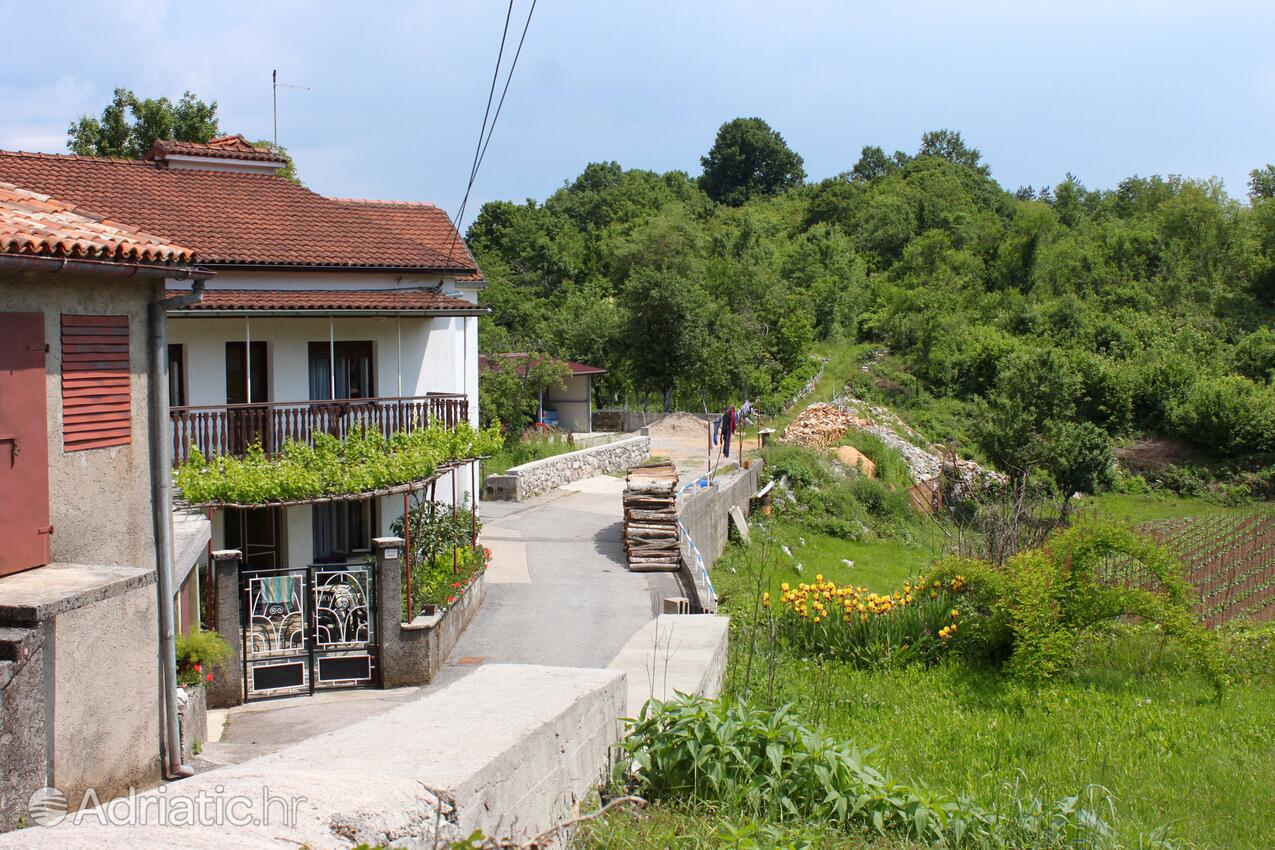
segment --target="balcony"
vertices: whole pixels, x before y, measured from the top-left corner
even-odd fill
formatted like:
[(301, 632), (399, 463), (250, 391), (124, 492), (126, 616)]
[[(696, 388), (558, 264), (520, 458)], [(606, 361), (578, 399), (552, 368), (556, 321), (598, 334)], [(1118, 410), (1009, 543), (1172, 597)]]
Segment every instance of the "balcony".
[(171, 412), (174, 466), (187, 459), (192, 445), (208, 458), (220, 455), (243, 456), (250, 445), (259, 442), (268, 457), (277, 454), (289, 440), (312, 444), (314, 434), (322, 432), (342, 439), (353, 430), (364, 428), (378, 431), (387, 437), (398, 431), (408, 431), (440, 423), (449, 429), (468, 420), (469, 409), (468, 400), (463, 394), (433, 393), (423, 396), (172, 407)]

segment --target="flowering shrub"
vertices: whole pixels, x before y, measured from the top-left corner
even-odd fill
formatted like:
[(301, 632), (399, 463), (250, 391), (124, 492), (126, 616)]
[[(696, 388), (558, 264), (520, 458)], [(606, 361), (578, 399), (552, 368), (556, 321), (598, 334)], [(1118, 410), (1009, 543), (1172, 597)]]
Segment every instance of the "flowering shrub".
[[(906, 582), (896, 593), (881, 595), (857, 586), (839, 586), (817, 574), (814, 584), (782, 585), (777, 607), (777, 633), (801, 652), (843, 660), (864, 667), (935, 661), (949, 646), (961, 629), (960, 597), (967, 587), (965, 576), (954, 575), (942, 580), (920, 576)], [(772, 603), (769, 592), (763, 595), (763, 606), (769, 609)]]
[(457, 602), (468, 588), (486, 571), (491, 559), (490, 549), (480, 545), (472, 547), (465, 545), (454, 550), (454, 558), (450, 556), (412, 563), (412, 600), (406, 600), (406, 587), (404, 591), (405, 610), (410, 611), (412, 616), (421, 611), (425, 605), (435, 605), (441, 612)]
[(176, 635), (176, 659), (179, 685), (189, 687), (213, 681), (215, 668), (220, 668), (231, 654), (231, 646), (215, 632), (192, 629), (190, 632)]

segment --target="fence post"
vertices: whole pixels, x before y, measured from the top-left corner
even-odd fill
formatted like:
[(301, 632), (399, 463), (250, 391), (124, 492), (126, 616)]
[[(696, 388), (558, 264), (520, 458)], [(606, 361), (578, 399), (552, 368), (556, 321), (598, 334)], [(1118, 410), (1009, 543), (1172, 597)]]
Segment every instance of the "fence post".
[(239, 574), (242, 554), (239, 550), (217, 550), (211, 554), (215, 578), (216, 610), (215, 630), (230, 646), (231, 652), (222, 670), (214, 671), (214, 678), (207, 688), (208, 706), (215, 708), (223, 708), (242, 704), (244, 695), (243, 639), (241, 627), (241, 599)]

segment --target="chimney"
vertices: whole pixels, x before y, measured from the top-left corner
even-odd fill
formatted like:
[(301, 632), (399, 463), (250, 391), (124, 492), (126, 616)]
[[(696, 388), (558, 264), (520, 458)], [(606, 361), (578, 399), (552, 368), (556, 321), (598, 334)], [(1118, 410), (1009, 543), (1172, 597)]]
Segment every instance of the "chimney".
[(158, 140), (144, 159), (170, 169), (193, 169), (258, 174), (272, 176), (287, 165), (286, 161), (271, 148), (255, 146), (246, 140), (244, 136), (238, 134), (215, 137), (206, 143)]

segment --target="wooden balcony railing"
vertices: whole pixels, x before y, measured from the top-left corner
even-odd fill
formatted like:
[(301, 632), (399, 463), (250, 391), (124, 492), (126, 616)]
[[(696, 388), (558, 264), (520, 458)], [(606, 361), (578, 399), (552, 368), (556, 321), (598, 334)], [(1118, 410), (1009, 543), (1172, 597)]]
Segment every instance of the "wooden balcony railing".
[(425, 396), (327, 400), (224, 405), (172, 407), (171, 412), (174, 465), (188, 458), (190, 446), (194, 446), (207, 458), (219, 455), (242, 456), (254, 442), (260, 442), (267, 456), (279, 453), (288, 439), (313, 444), (313, 434), (321, 432), (342, 438), (360, 426), (379, 431), (387, 437), (398, 431), (408, 431), (439, 422), (449, 428), (468, 420), (468, 399), (462, 394), (431, 393)]

